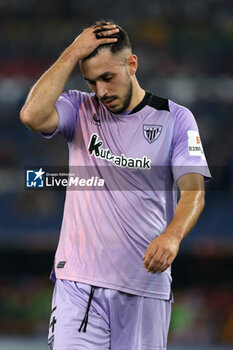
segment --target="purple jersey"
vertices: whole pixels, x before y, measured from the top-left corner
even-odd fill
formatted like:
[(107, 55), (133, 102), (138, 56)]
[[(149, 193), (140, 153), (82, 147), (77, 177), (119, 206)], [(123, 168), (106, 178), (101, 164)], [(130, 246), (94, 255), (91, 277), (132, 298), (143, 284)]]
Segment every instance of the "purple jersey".
[(48, 138), (58, 133), (64, 134), (69, 146), (69, 165), (86, 169), (94, 169), (98, 177), (106, 180), (104, 190), (67, 190), (61, 232), (55, 259), (55, 273), (57, 278), (80, 282), (133, 294), (169, 300), (170, 295), (171, 275), (170, 267), (162, 273), (150, 274), (142, 266), (142, 258), (150, 242), (162, 233), (173, 217), (177, 201), (177, 189), (176, 182), (179, 177), (189, 173), (199, 173), (209, 179), (210, 175), (203, 151), (195, 119), (188, 109), (173, 102), (156, 96), (147, 92), (142, 102), (129, 114), (113, 114), (92, 94), (73, 90), (60, 96), (56, 104), (59, 117), (59, 124), (56, 131), (51, 135), (43, 135)]

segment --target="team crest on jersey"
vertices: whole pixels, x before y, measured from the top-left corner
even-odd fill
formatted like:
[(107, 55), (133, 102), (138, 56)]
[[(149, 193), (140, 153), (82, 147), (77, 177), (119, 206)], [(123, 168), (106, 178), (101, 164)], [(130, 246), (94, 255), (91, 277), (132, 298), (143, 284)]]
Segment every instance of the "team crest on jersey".
[(149, 143), (153, 143), (160, 135), (162, 130), (162, 125), (155, 125), (147, 124), (143, 124), (143, 133), (145, 138)]

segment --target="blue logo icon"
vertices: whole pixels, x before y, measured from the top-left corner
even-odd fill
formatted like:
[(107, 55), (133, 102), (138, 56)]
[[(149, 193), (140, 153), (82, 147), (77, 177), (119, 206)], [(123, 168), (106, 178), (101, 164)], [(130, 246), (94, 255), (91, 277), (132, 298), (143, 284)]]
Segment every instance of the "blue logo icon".
[(27, 170), (26, 173), (26, 187), (32, 187), (37, 188), (44, 187), (44, 176), (45, 172), (44, 172), (41, 167), (39, 170)]

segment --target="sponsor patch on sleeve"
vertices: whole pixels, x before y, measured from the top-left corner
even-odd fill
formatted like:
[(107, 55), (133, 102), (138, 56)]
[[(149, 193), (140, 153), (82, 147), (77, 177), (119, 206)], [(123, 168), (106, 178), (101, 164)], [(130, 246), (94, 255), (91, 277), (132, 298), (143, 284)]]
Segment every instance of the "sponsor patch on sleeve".
[(188, 148), (190, 156), (199, 156), (203, 159), (205, 159), (205, 157), (199, 134), (198, 131), (194, 130), (189, 130), (187, 131), (188, 137)]

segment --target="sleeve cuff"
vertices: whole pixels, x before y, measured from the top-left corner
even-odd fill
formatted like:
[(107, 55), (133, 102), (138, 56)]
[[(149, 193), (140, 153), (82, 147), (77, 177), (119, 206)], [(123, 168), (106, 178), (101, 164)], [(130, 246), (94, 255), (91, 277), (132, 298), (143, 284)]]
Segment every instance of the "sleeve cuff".
[(191, 165), (193, 166), (175, 166), (173, 169), (173, 176), (176, 184), (177, 182), (177, 180), (184, 175), (191, 174), (191, 173), (195, 174), (199, 174), (204, 176), (205, 183), (206, 182), (211, 181), (212, 177), (209, 170), (207, 165), (205, 166), (195, 166)]

